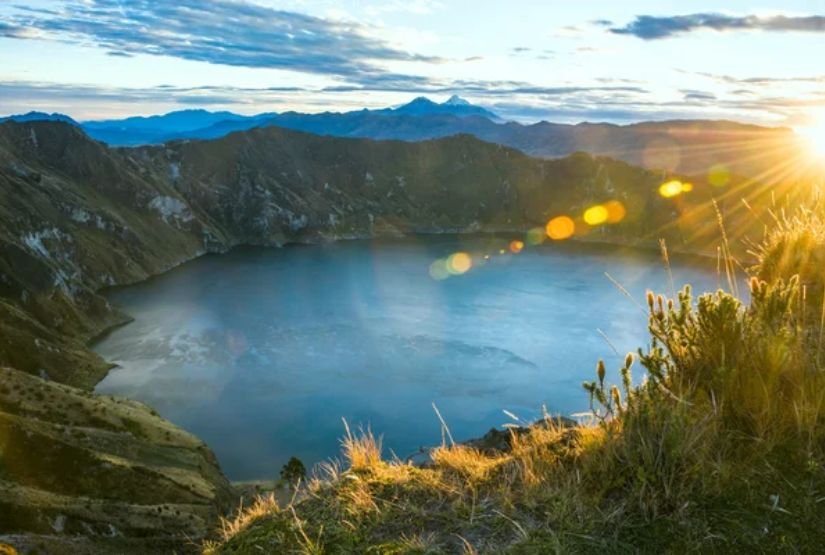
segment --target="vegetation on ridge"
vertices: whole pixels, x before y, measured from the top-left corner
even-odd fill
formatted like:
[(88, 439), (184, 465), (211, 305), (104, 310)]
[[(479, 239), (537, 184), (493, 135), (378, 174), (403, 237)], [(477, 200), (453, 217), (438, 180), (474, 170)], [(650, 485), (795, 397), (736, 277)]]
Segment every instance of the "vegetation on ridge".
[[(205, 546), (209, 553), (492, 553), (773, 552), (810, 553), (821, 549), (825, 520), (825, 377), (822, 359), (825, 313), (822, 255), (825, 250), (825, 222), (821, 205), (790, 218), (779, 217), (755, 252), (758, 262), (749, 272), (750, 304), (722, 291), (693, 298), (689, 286), (670, 299), (648, 294), (650, 345), (636, 356), (628, 355), (612, 386), (604, 363), (598, 363), (596, 380), (584, 384), (593, 404), (592, 425), (570, 427), (550, 419), (510, 436), (509, 450), (486, 452), (464, 445), (442, 445), (431, 453), (431, 463), (422, 467), (381, 457), (380, 440), (368, 432), (343, 439), (344, 463), (324, 465), (319, 476), (306, 485), (301, 500), (282, 509), (273, 499), (263, 499), (224, 525), (223, 541)], [(634, 387), (631, 374), (641, 369), (647, 378)]]

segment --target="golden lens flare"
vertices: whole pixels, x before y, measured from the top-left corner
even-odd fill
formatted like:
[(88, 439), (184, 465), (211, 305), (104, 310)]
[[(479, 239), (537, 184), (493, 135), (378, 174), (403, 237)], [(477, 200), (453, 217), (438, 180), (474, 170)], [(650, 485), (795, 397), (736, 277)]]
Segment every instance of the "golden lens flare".
[(575, 232), (575, 223), (569, 216), (558, 216), (549, 221), (546, 226), (546, 232), (547, 236), (554, 240), (565, 240), (572, 236)]
[(509, 245), (509, 249), (512, 253), (517, 254), (519, 253), (523, 250), (524, 246), (524, 242), (523, 242), (519, 240), (513, 240)]
[(708, 176), (708, 180), (710, 184), (716, 187), (723, 187), (729, 184), (730, 178), (730, 170), (723, 164), (716, 164), (709, 169)]
[(667, 198), (672, 198), (678, 196), (684, 192), (684, 185), (681, 181), (675, 180), (666, 182), (659, 187), (659, 193), (662, 197)]
[(546, 238), (545, 230), (540, 227), (536, 227), (529, 230), (526, 235), (526, 242), (530, 245), (534, 246), (543, 243)]
[(596, 205), (589, 208), (584, 212), (583, 219), (589, 225), (594, 226), (606, 223), (609, 217), (609, 213), (606, 207), (602, 205)]
[(622, 202), (615, 200), (611, 200), (603, 205), (606, 209), (608, 213), (607, 223), (613, 224), (621, 222), (626, 216), (626, 209)]
[(472, 268), (472, 259), (470, 255), (464, 252), (457, 252), (449, 257), (446, 264), (447, 270), (451, 275), (460, 275), (465, 273)]

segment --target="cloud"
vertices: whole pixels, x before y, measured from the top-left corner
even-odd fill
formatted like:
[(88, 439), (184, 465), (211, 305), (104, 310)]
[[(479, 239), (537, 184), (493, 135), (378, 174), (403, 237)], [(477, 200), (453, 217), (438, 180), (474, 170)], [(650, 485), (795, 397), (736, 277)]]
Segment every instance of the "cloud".
[(714, 94), (702, 91), (690, 90), (683, 90), (681, 91), (684, 95), (683, 99), (687, 102), (696, 101), (714, 101), (718, 99)]
[(36, 34), (40, 38), (87, 44), (91, 41), (104, 49), (121, 54), (161, 55), (222, 65), (289, 70), (331, 76), (355, 82), (363, 82), (382, 78), (383, 71), (377, 63), (400, 61), (438, 63), (440, 58), (405, 52), (370, 34), (373, 29), (357, 22), (325, 19), (293, 12), (278, 10), (240, 0), (177, 0), (173, 3), (151, 0), (68, 0), (57, 15), (54, 11), (27, 10), (0, 19), (0, 36), (23, 38)]
[(28, 33), (26, 29), (22, 27), (0, 21), (0, 37), (5, 38), (27, 38)]
[(518, 46), (510, 49), (509, 51), (511, 56), (516, 57), (528, 57), (539, 60), (547, 60), (551, 59), (556, 55), (556, 51), (549, 49), (542, 49), (540, 50), (524, 46)]
[(801, 76), (779, 77), (774, 77), (760, 76), (741, 78), (728, 75), (723, 75), (704, 72), (698, 72), (694, 74), (704, 77), (723, 83), (741, 85), (752, 85), (785, 84), (803, 83), (812, 84), (825, 83), (825, 75)]
[(645, 40), (656, 40), (704, 29), (709, 29), (722, 32), (728, 31), (749, 30), (799, 32), (825, 33), (825, 16), (816, 15), (795, 17), (779, 15), (769, 16), (735, 16), (716, 13), (699, 13), (685, 15), (661, 17), (646, 15), (637, 16), (633, 21), (622, 27), (610, 27), (611, 34), (632, 35)]

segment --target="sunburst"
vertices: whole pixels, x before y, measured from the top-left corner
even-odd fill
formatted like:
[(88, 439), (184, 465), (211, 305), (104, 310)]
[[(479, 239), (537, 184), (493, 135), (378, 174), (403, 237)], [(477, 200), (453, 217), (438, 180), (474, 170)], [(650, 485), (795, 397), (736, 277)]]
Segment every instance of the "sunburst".
[(811, 118), (810, 123), (796, 130), (805, 140), (810, 150), (818, 157), (825, 159), (825, 110)]

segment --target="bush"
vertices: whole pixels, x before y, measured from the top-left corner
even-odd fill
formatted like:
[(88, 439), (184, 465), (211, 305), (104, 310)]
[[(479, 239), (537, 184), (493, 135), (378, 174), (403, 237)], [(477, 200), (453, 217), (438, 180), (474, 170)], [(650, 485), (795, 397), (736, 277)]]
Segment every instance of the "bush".
[(280, 475), (281, 479), (287, 482), (292, 486), (296, 486), (306, 478), (306, 469), (301, 460), (295, 457), (291, 457), (288, 462), (284, 465), (280, 471)]

